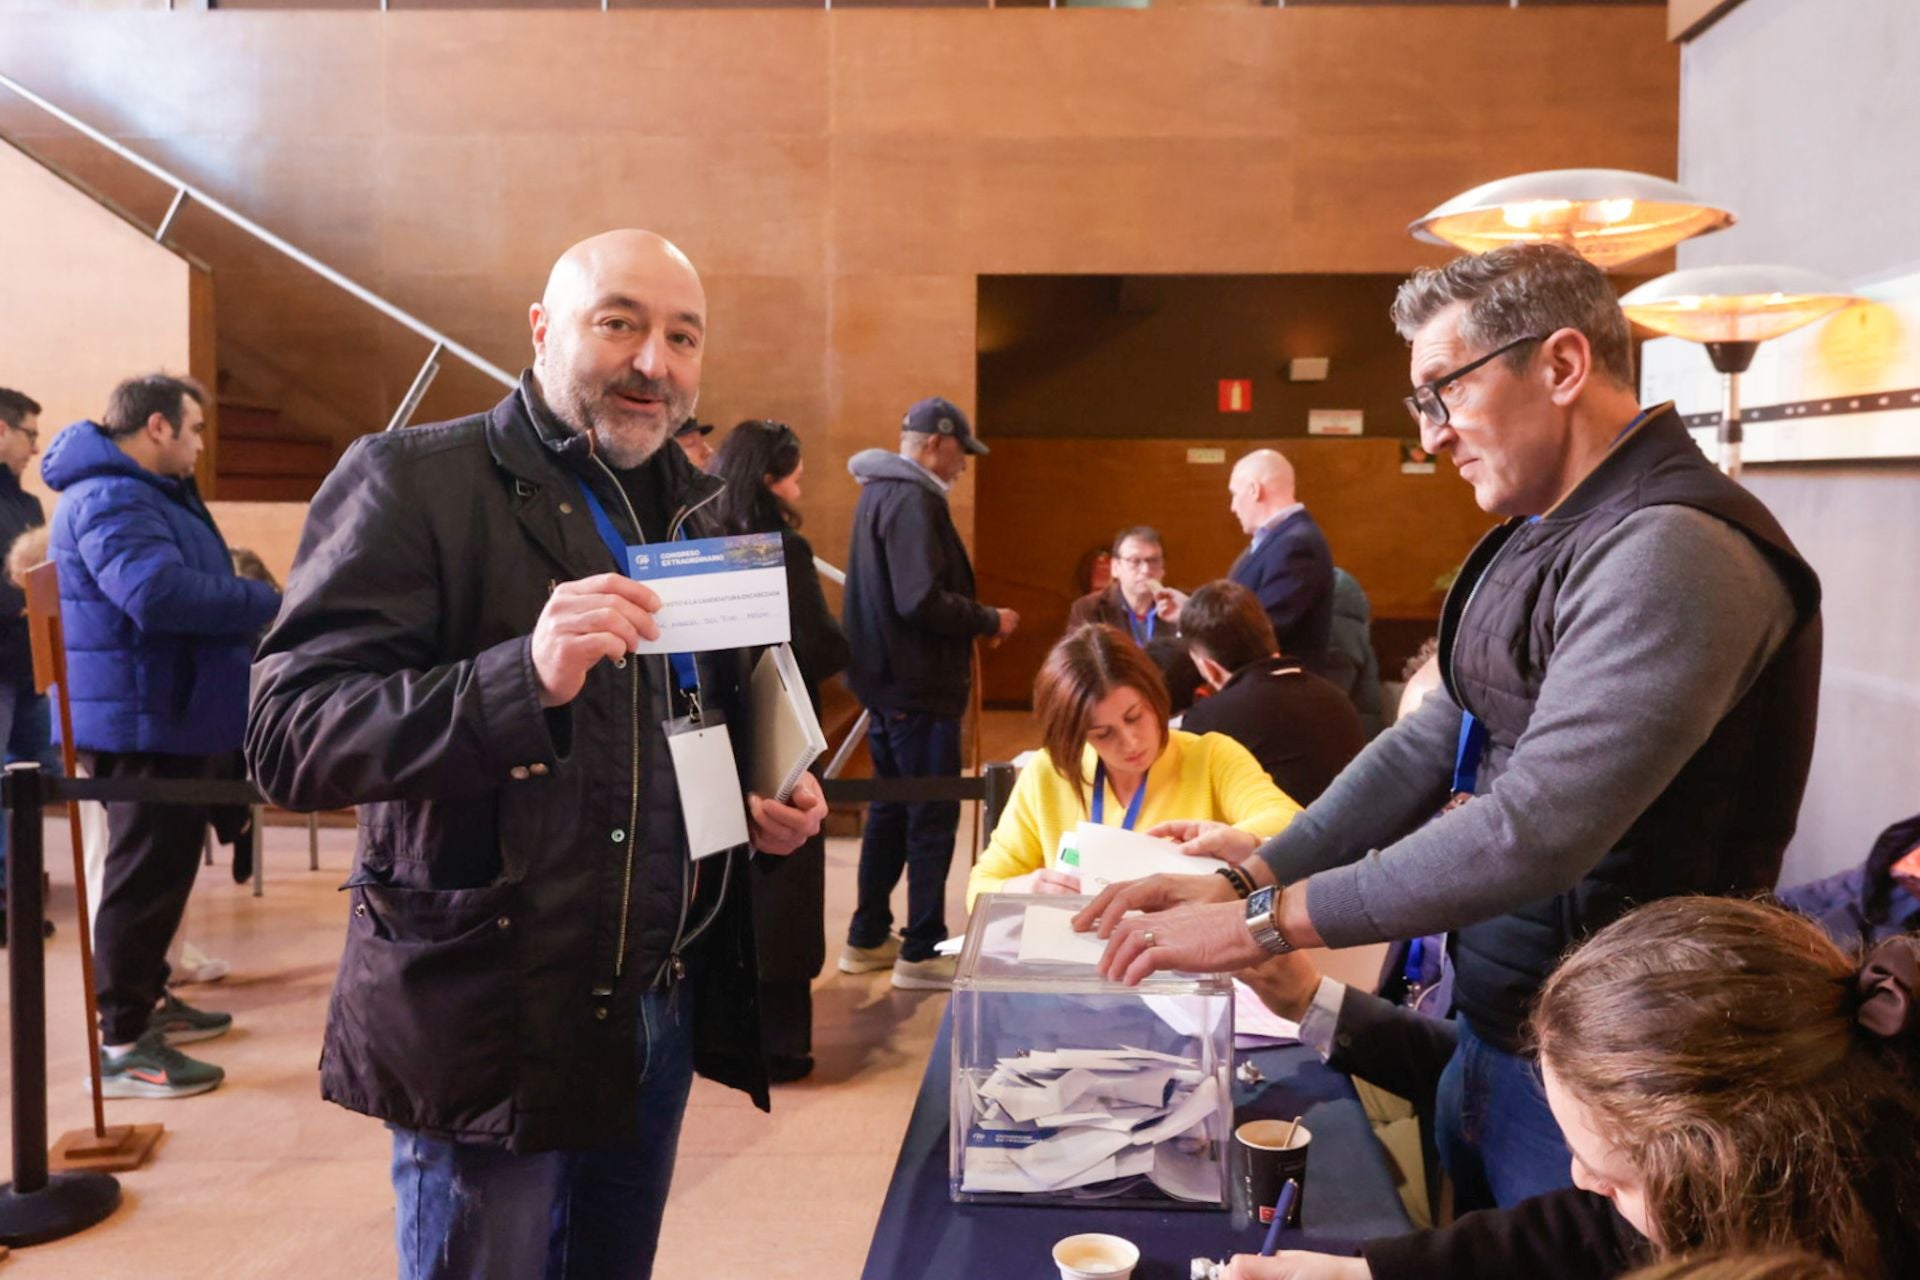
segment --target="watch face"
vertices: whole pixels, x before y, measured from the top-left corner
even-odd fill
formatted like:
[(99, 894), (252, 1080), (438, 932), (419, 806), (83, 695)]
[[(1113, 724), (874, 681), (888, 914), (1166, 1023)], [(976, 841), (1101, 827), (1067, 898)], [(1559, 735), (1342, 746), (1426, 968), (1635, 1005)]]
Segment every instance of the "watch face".
[(1246, 905), (1246, 915), (1250, 918), (1271, 914), (1276, 890), (1272, 885), (1256, 890), (1248, 899)]

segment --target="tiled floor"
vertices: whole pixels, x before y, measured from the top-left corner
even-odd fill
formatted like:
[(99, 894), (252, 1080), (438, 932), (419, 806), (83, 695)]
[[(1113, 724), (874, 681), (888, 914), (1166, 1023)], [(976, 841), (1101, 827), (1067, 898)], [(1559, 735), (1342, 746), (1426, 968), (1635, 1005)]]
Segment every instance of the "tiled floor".
[[(344, 924), (344, 900), (335, 890), (351, 862), (352, 831), (323, 829), (320, 872), (308, 872), (305, 829), (272, 826), (267, 839), (267, 894), (259, 900), (232, 883), (225, 864), (204, 869), (189, 914), (187, 937), (233, 962), (234, 976), (215, 986), (186, 988), (186, 999), (236, 1014), (236, 1031), (190, 1050), (228, 1069), (229, 1081), (214, 1093), (185, 1101), (109, 1101), (108, 1122), (163, 1122), (168, 1130), (149, 1167), (123, 1176), (124, 1204), (107, 1223), (67, 1240), (14, 1253), (5, 1272), (42, 1277), (274, 1277), (375, 1277), (393, 1272), (386, 1133), (379, 1124), (320, 1101), (315, 1068), (322, 1022)], [(893, 991), (884, 973), (848, 978), (831, 967), (816, 984), (816, 1074), (805, 1083), (776, 1089), (772, 1115), (762, 1115), (739, 1094), (698, 1081), (690, 1106), (656, 1274), (664, 1278), (717, 1276), (837, 1280), (858, 1276), (945, 996)], [(51, 1135), (89, 1124), (70, 855), (64, 821), (47, 825), (47, 859), (55, 884), (52, 910), (63, 926), (48, 950)], [(828, 935), (836, 944), (852, 904), (857, 843), (838, 839), (829, 843)], [(989, 758), (1005, 758), (1025, 735), (1023, 715), (994, 715), (988, 732)], [(956, 858), (949, 886), (952, 927), (960, 928), (966, 858)], [(0, 1114), (0, 1131), (10, 1143), (10, 1117)]]
[[(123, 1176), (124, 1204), (109, 1221), (77, 1237), (13, 1254), (5, 1273), (43, 1277), (243, 1278), (372, 1277), (393, 1274), (387, 1136), (379, 1124), (320, 1101), (315, 1070), (324, 1011), (344, 924), (344, 899), (335, 891), (350, 865), (353, 833), (341, 827), (322, 830), (321, 871), (309, 872), (304, 828), (270, 827), (267, 839), (267, 894), (259, 900), (232, 883), (225, 864), (204, 869), (189, 913), (187, 937), (233, 963), (234, 975), (217, 986), (186, 988), (188, 1001), (235, 1013), (235, 1031), (191, 1050), (227, 1068), (230, 1080), (213, 1094), (175, 1102), (110, 1101), (109, 1122), (163, 1122), (168, 1130), (150, 1166)], [(816, 984), (816, 1073), (803, 1084), (776, 1089), (772, 1115), (756, 1112), (742, 1095), (697, 1082), (688, 1116), (656, 1274), (663, 1278), (754, 1277), (758, 1280), (851, 1280), (859, 1274), (945, 996), (893, 991), (885, 974), (840, 976), (831, 961), (852, 904), (857, 843), (838, 839), (829, 845), (827, 917), (829, 969)], [(89, 1123), (70, 854), (64, 821), (47, 825), (47, 859), (54, 878), (53, 912), (63, 925), (48, 954), (50, 1130), (53, 1136)], [(1032, 741), (1025, 715), (993, 712), (984, 728), (985, 758), (1003, 760)], [(957, 856), (949, 882), (949, 923), (960, 929), (967, 858)], [(10, 1142), (9, 1117), (0, 1114), (0, 1135)], [(963, 845), (973, 825), (962, 818)]]

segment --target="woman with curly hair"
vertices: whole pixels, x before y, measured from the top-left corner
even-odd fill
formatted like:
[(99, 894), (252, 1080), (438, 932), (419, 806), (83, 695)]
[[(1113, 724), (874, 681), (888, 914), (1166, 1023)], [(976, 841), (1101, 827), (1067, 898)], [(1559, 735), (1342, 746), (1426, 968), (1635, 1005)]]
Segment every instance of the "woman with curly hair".
[(1774, 905), (1721, 898), (1679, 897), (1641, 907), (1594, 936), (1563, 963), (1543, 989), (1531, 1024), (1547, 1096), (1571, 1151), (1574, 1188), (1463, 1218), (1448, 1228), (1370, 1243), (1359, 1260), (1300, 1253), (1234, 1260), (1230, 1280), (1397, 1280), (1404, 1277), (1615, 1277), (1651, 1260), (1732, 1252), (1798, 1249), (1818, 1254), (1858, 1280), (1895, 1280), (1920, 1274), (1920, 1015), (1920, 939), (1907, 934), (1880, 942), (1861, 960), (1844, 952), (1812, 921)]

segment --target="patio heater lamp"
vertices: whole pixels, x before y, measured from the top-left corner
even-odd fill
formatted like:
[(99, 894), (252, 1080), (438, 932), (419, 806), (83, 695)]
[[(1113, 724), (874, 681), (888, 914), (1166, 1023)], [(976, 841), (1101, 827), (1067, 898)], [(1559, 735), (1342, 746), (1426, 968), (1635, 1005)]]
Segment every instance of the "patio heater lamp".
[(1674, 272), (1641, 285), (1624, 296), (1620, 304), (1630, 320), (1663, 334), (1702, 343), (1723, 382), (1723, 403), (1719, 434), (1719, 464), (1726, 475), (1737, 478), (1741, 469), (1742, 430), (1738, 388), (1739, 376), (1749, 368), (1760, 343), (1817, 321), (1858, 300), (1845, 289), (1815, 273), (1786, 265), (1705, 267)]
[(1615, 169), (1566, 169), (1523, 174), (1488, 183), (1451, 198), (1408, 227), (1414, 238), (1477, 253), (1515, 243), (1550, 242), (1565, 244), (1605, 271), (1669, 248), (1683, 240), (1732, 226), (1735, 215), (1698, 198), (1674, 182), (1647, 174)]

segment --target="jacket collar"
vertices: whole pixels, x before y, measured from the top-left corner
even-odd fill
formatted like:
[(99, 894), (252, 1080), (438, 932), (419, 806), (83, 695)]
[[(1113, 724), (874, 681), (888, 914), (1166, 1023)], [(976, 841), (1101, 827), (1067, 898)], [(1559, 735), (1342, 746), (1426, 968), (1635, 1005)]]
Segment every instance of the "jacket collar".
[(1215, 695), (1223, 693), (1237, 685), (1249, 683), (1263, 675), (1293, 674), (1302, 670), (1300, 660), (1275, 654), (1246, 664), (1232, 673)]
[(1656, 462), (1683, 449), (1699, 452), (1672, 401), (1647, 409), (1632, 430), (1626, 433), (1564, 499), (1540, 517), (1543, 522), (1573, 521), (1584, 517), (1630, 486)]
[[(547, 405), (530, 369), (523, 372), (517, 387), (489, 412), (486, 436), (495, 461), (525, 486), (576, 485), (583, 480), (594, 486), (597, 493), (611, 484), (604, 469), (594, 464), (594, 442), (590, 435), (573, 431), (559, 421)], [(674, 516), (706, 502), (724, 490), (725, 482), (694, 467), (680, 448), (664, 442), (649, 464), (665, 468), (665, 493)], [(608, 487), (602, 500), (617, 505), (617, 495)]]

